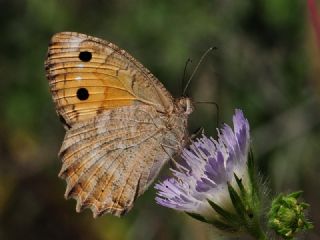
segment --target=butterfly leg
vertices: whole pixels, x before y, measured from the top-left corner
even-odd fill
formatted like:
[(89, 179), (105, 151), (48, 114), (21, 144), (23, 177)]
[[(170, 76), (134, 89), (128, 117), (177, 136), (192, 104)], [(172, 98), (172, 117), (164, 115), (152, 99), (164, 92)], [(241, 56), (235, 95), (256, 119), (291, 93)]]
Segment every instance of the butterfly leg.
[(181, 171), (181, 170), (188, 171), (188, 169), (184, 167), (184, 166), (180, 164), (169, 154), (165, 148), (165, 147), (170, 148), (172, 148), (176, 150), (178, 146), (176, 147), (168, 146), (170, 145), (161, 144), (161, 146), (166, 153), (170, 158), (175, 167)]

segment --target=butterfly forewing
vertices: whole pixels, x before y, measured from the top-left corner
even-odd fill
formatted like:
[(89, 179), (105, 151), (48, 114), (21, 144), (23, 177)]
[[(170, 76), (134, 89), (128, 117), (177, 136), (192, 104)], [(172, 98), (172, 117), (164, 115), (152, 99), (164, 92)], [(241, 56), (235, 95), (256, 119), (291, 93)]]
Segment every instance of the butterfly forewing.
[(46, 70), (50, 88), (58, 112), (69, 126), (76, 122), (94, 117), (98, 113), (105, 109), (109, 109), (136, 104), (149, 104), (153, 105), (158, 109), (164, 113), (166, 109), (173, 108), (173, 103), (171, 95), (167, 92), (163, 86), (152, 74), (130, 55), (113, 44), (102, 40), (79, 33), (63, 32), (54, 35), (49, 46), (48, 55), (46, 62)]

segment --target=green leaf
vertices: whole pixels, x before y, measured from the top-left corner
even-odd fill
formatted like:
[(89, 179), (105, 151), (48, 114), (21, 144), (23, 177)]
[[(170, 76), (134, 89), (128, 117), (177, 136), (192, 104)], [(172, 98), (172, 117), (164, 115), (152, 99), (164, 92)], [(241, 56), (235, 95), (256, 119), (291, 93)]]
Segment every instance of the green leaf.
[(249, 177), (251, 186), (251, 193), (253, 202), (260, 202), (259, 190), (258, 181), (257, 176), (256, 178), (256, 173), (255, 169), (253, 152), (251, 148), (250, 147), (247, 164)]
[(211, 222), (207, 220), (201, 215), (196, 213), (186, 212), (184, 212), (193, 218), (202, 222), (209, 223), (211, 224)]
[(300, 203), (301, 208), (304, 209), (308, 209), (306, 208), (310, 207), (310, 204), (302, 202), (303, 203)]
[(300, 197), (303, 192), (304, 191), (298, 191), (291, 193), (286, 197), (292, 197), (296, 199)]
[(213, 226), (220, 230), (230, 232), (235, 232), (239, 231), (240, 226), (232, 226), (223, 222), (217, 220), (213, 220), (211, 223)]
[(228, 188), (230, 197), (234, 207), (239, 216), (243, 219), (246, 214), (246, 210), (242, 200), (238, 194), (232, 186), (228, 182)]
[(255, 170), (254, 161), (253, 152), (251, 148), (250, 147), (248, 158), (247, 164), (248, 168), (250, 181), (253, 183), (255, 179)]
[(242, 224), (241, 221), (238, 216), (234, 214), (227, 211), (209, 199), (207, 199), (208, 202), (213, 209), (224, 219), (225, 219), (226, 222), (231, 223), (234, 227), (234, 225), (238, 225), (237, 226)]
[(236, 181), (241, 193), (242, 197), (245, 197), (247, 193), (243, 185), (242, 180), (243, 179), (239, 179), (237, 175), (234, 173), (234, 178), (235, 176)]

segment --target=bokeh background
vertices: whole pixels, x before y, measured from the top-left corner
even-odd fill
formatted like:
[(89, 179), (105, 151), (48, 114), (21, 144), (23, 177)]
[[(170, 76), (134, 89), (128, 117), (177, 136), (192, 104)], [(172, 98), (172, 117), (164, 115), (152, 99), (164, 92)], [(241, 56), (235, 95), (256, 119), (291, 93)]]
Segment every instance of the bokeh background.
[[(43, 65), (49, 40), (52, 34), (61, 31), (77, 31), (100, 37), (115, 43), (136, 57), (160, 79), (174, 96), (181, 96), (181, 81), (186, 60), (190, 57), (194, 62), (188, 66), (187, 77), (191, 74), (202, 53), (212, 46), (218, 47), (202, 63), (189, 88), (189, 94), (195, 101), (214, 101), (220, 105), (220, 122), (230, 123), (235, 108), (242, 108), (251, 125), (254, 151), (259, 170), (270, 186), (271, 194), (302, 190), (304, 199), (311, 204), (309, 215), (315, 224), (315, 229), (301, 237), (305, 239), (320, 239), (320, 186), (319, 182), (320, 164), (320, 53), (306, 1), (278, 0), (205, 0), (191, 1), (101, 0), (0, 0), (0, 153), (0, 239), (90, 239), (94, 240), (135, 239), (178, 239), (192, 240), (219, 239), (209, 226), (199, 223), (184, 214), (156, 205), (153, 187), (137, 201), (132, 211), (122, 219), (110, 216), (93, 219), (90, 210), (76, 214), (74, 200), (64, 200), (65, 182), (57, 178), (61, 165), (57, 155), (65, 132), (56, 115), (49, 91)], [(217, 112), (213, 105), (197, 105), (190, 121), (190, 132), (202, 126), (208, 134), (215, 135)], [(162, 177), (169, 172), (163, 171)]]

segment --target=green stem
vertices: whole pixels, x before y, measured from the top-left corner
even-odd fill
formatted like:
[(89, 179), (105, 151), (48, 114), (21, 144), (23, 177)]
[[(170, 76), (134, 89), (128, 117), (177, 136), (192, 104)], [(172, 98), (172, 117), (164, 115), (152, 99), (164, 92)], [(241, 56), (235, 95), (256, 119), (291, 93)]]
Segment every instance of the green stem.
[(257, 240), (267, 240), (267, 237), (265, 233), (260, 229), (259, 230), (259, 231), (254, 234), (257, 236), (255, 236)]
[(268, 240), (268, 239), (262, 228), (260, 224), (260, 221), (258, 220), (257, 219), (251, 227), (248, 227), (248, 231), (250, 234), (252, 236), (258, 240)]

